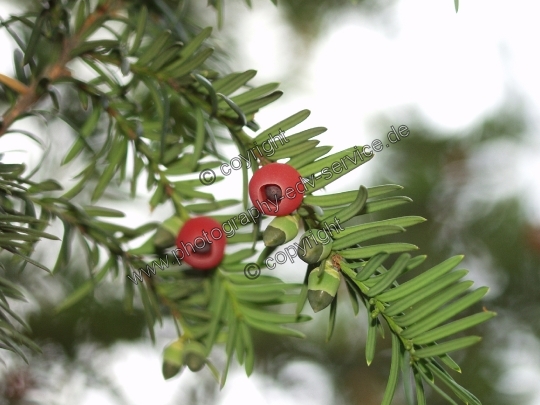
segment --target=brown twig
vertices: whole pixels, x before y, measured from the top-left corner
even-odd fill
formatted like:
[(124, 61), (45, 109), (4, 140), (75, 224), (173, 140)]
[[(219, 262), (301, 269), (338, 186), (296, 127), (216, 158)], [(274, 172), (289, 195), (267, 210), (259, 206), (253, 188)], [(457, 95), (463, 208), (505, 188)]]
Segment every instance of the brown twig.
[[(18, 85), (19, 89), (11, 87), (4, 81), (2, 82), (21, 94), (20, 95), (14, 105), (3, 114), (0, 124), (0, 137), (6, 133), (9, 128), (20, 116), (26, 112), (41, 99), (43, 93), (40, 89), (40, 83), (44, 79), (51, 83), (67, 77), (71, 77), (71, 73), (66, 66), (73, 58), (71, 54), (73, 50), (77, 48), (84, 39), (86, 33), (95, 24), (106, 15), (114, 11), (112, 6), (113, 0), (111, 2), (98, 6), (95, 11), (88, 16), (81, 28), (75, 35), (69, 38), (65, 39), (60, 56), (55, 62), (46, 68), (42, 74), (34, 78), (31, 84), (24, 89)], [(2, 75), (5, 78), (9, 79), (8, 82), (12, 84), (17, 81)]]

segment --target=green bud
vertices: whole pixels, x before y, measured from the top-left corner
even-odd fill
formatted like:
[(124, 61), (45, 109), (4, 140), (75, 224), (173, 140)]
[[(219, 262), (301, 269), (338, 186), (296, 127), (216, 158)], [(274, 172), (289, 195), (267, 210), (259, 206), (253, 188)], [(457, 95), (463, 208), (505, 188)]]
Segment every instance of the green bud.
[(194, 372), (198, 371), (202, 369), (206, 363), (206, 349), (204, 345), (197, 341), (191, 341), (185, 345), (183, 360), (190, 370)]
[(263, 241), (266, 246), (271, 247), (281, 245), (290, 241), (295, 238), (299, 230), (299, 221), (297, 216), (293, 215), (286, 215), (288, 216), (275, 217), (270, 223), (263, 234)]
[(153, 239), (154, 245), (157, 249), (165, 249), (169, 247), (174, 246), (176, 242), (176, 238), (182, 225), (183, 225), (183, 221), (177, 216), (173, 216), (164, 221), (157, 229)]
[(169, 379), (180, 373), (184, 365), (183, 361), (183, 357), (184, 345), (182, 340), (177, 340), (170, 345), (166, 347), (164, 351), (163, 358), (162, 372), (165, 379)]
[[(314, 312), (318, 312), (327, 307), (334, 299), (337, 293), (341, 279), (341, 274), (332, 265), (331, 260), (327, 260), (318, 267), (311, 271), (308, 278), (308, 300)], [(321, 275), (319, 275), (319, 268), (322, 267), (323, 271)]]
[(160, 250), (168, 248), (174, 245), (175, 245), (176, 239), (174, 235), (162, 228), (158, 228), (154, 236), (153, 242), (155, 247)]
[[(330, 237), (325, 230), (310, 230), (301, 237), (298, 250), (298, 257), (305, 262), (309, 264), (313, 264), (321, 261), (328, 257), (332, 249), (333, 240)], [(324, 233), (326, 237), (323, 242), (319, 236), (320, 231)]]

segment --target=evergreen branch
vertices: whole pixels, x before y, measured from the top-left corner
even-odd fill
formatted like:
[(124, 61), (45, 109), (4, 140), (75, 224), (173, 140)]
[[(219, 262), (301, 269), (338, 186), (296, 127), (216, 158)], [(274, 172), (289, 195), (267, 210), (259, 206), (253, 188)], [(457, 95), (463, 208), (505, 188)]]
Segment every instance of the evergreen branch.
[[(0, 122), (0, 137), (5, 134), (12, 124), (22, 115), (39, 101), (44, 94), (48, 83), (52, 83), (70, 77), (71, 73), (66, 66), (72, 59), (72, 53), (82, 42), (85, 36), (90, 34), (101, 23), (109, 16), (117, 11), (117, 1), (111, 0), (98, 6), (95, 11), (89, 14), (79, 31), (73, 36), (64, 41), (59, 58), (53, 63), (45, 68), (44, 72), (33, 79), (31, 84), (20, 95), (15, 103), (8, 111), (4, 113)], [(33, 32), (36, 44), (41, 34), (41, 30), (40, 26), (35, 26)]]
[[(75, 16), (74, 35), (66, 36), (58, 30), (42, 31), (51, 17), (44, 8), (33, 22), (26, 17), (18, 20), (33, 30), (21, 56), (16, 79), (0, 75), (0, 82), (19, 95), (3, 117), (0, 137), (47, 93), (60, 108), (49, 84), (62, 81), (74, 84), (85, 111), (92, 100), (92, 110), (81, 128), (76, 128), (78, 138), (63, 160), (67, 164), (85, 149), (93, 155), (78, 184), (59, 198), (46, 195), (62, 188), (54, 179), (38, 183), (20, 178), (23, 165), (0, 165), (0, 199), (0, 216), (0, 247), (39, 267), (29, 256), (40, 237), (55, 239), (44, 231), (51, 218), (59, 218), (64, 226), (64, 236), (53, 274), (68, 265), (73, 231), (77, 230), (87, 251), (91, 277), (68, 296), (59, 309), (65, 309), (86, 297), (109, 272), (117, 275), (120, 258), (126, 273), (146, 267), (137, 285), (151, 337), (155, 340), (154, 325), (162, 320), (162, 312), (169, 311), (177, 323), (178, 338), (165, 349), (163, 375), (169, 379), (186, 365), (195, 372), (207, 364), (223, 386), (234, 353), (249, 375), (255, 366), (251, 330), (303, 338), (299, 331), (282, 326), (311, 319), (299, 313), (310, 293), (308, 286), (313, 274), (317, 277), (332, 276), (335, 285), (344, 275), (355, 314), (362, 300), (369, 313), (366, 359), (369, 365), (375, 354), (376, 336), (384, 320), (392, 334), (392, 364), (382, 404), (390, 404), (395, 391), (399, 369), (413, 370), (419, 404), (425, 403), (422, 380), (455, 404), (433, 381), (434, 375), (465, 403), (480, 404), (474, 396), (458, 385), (440, 365), (438, 359), (453, 369), (460, 369), (447, 354), (473, 345), (480, 339), (473, 336), (437, 342), (491, 319), (495, 314), (487, 311), (443, 324), (480, 300), (487, 291), (485, 287), (459, 298), (471, 284), (459, 281), (467, 272), (453, 269), (462, 257), (452, 258), (400, 285), (398, 279), (422, 263), (426, 256), (414, 257), (404, 252), (388, 270), (382, 265), (391, 253), (413, 250), (415, 245), (400, 243), (364, 246), (359, 244), (376, 237), (397, 233), (425, 220), (419, 217), (404, 217), (346, 227), (343, 233), (331, 232), (332, 244), (319, 263), (308, 265), (304, 284), (287, 283), (270, 276), (260, 276), (255, 283), (243, 275), (244, 261), (255, 254), (255, 244), (262, 239), (259, 221), (254, 221), (252, 234), (237, 234), (230, 242), (254, 242), (252, 247), (227, 256), (209, 277), (196, 276), (190, 271), (163, 270), (158, 276), (142, 259), (143, 255), (157, 255), (173, 245), (179, 229), (191, 214), (208, 213), (240, 202), (236, 200), (216, 201), (211, 194), (195, 190), (197, 180), (173, 181), (168, 177), (195, 172), (205, 165), (218, 165), (225, 159), (217, 153), (208, 124), (211, 120), (228, 130), (241, 155), (269, 136), (293, 128), (309, 117), (309, 110), (300, 111), (252, 137), (244, 133), (244, 126), (258, 132), (254, 118), (258, 110), (282, 96), (273, 83), (230, 96), (245, 87), (257, 72), (250, 70), (219, 77), (216, 71), (202, 70), (214, 49), (202, 47), (212, 29), (205, 29), (188, 41), (172, 16), (166, 18), (176, 29), (161, 30), (153, 42), (141, 48), (149, 13), (143, 6), (136, 21), (116, 15), (121, 3), (113, 0), (103, 2), (88, 15), (85, 2), (80, 2)], [(98, 200), (118, 173), (123, 183), (129, 146), (134, 150), (134, 173), (130, 189), (135, 195), (137, 175), (145, 168), (148, 174), (147, 188), (153, 191), (149, 209), (171, 200), (176, 214), (157, 227), (154, 234), (141, 246), (127, 251), (122, 245), (156, 228), (150, 223), (133, 230), (94, 218), (121, 216), (120, 212), (100, 207), (80, 207), (70, 201), (97, 172), (97, 162), (107, 162), (94, 189), (91, 200)], [(318, 230), (332, 217), (345, 221), (412, 201), (406, 196), (372, 199), (401, 188), (393, 184), (331, 195), (317, 196), (307, 195), (296, 214), (307, 231)], [(327, 129), (316, 127), (288, 136), (289, 144), (270, 157), (255, 151), (252, 172), (283, 158), (303, 176), (315, 177), (335, 161), (357, 152), (355, 147), (329, 155), (331, 147), (320, 147), (315, 138)], [(5, 319), (6, 312), (24, 327), (24, 323), (9, 307), (4, 297), (21, 298), (22, 292), (0, 279), (0, 338), (3, 347), (25, 355), (13, 342), (19, 342), (34, 350), (36, 346)], [(40, 39), (62, 39), (59, 57), (38, 75), (34, 57)], [(98, 75), (86, 83), (72, 78), (66, 64), (78, 57)], [(106, 144), (95, 154), (87, 140), (97, 129), (103, 114), (109, 118)], [(221, 377), (208, 358), (215, 343), (225, 343), (226, 365)], [(368, 160), (362, 162), (312, 186), (307, 194), (324, 187)], [(147, 88), (146, 109), (138, 104), (133, 92), (140, 82)], [(101, 26), (110, 31), (116, 39), (85, 40)], [(335, 294), (330, 296), (330, 319), (327, 339), (332, 335), (337, 309)], [(295, 302), (297, 308), (294, 314), (274, 312), (267, 307)], [(103, 24), (111, 19), (122, 22), (126, 29), (120, 34)], [(243, 203), (247, 209), (248, 171), (243, 166)], [(124, 86), (112, 67), (118, 67), (123, 74), (133, 73), (131, 81)], [(109, 260), (98, 269), (100, 246), (110, 252)], [(134, 287), (126, 280), (126, 307), (134, 297)], [(28, 81), (21, 67), (28, 63), (35, 77)], [(224, 0), (214, 2), (221, 25)], [(275, 248), (264, 248), (256, 262), (261, 263)], [(24, 213), (13, 208), (13, 200), (24, 204)], [(213, 156), (221, 161), (200, 163), (206, 156)], [(184, 204), (188, 199), (203, 199), (205, 203)], [(42, 208), (39, 221), (35, 214), (35, 204)], [(169, 7), (159, 0), (157, 6), (162, 12)], [(179, 118), (173, 131), (170, 117)], [(184, 150), (188, 144), (194, 145), (191, 154)], [(128, 53), (128, 38), (133, 34), (133, 41)], [(126, 54), (138, 59), (131, 64)], [(174, 42), (179, 35), (185, 43)]]

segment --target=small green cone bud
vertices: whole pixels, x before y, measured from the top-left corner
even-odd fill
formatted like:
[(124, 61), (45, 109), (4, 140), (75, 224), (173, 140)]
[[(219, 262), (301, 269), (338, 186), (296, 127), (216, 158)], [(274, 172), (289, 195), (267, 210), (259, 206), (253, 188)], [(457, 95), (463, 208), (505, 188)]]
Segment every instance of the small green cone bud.
[[(321, 261), (328, 257), (332, 249), (333, 241), (325, 230), (310, 230), (303, 235), (299, 242), (298, 257), (305, 262), (309, 264), (313, 264)], [(322, 234), (326, 237), (321, 238)]]
[(183, 221), (179, 217), (173, 216), (164, 221), (158, 228), (155, 233), (153, 241), (156, 248), (161, 249), (165, 249), (175, 245), (177, 236), (179, 231), (183, 224)]
[(194, 372), (198, 371), (202, 369), (206, 363), (206, 349), (204, 345), (199, 342), (195, 341), (191, 341), (185, 345), (184, 356), (183, 358), (184, 362), (190, 370)]
[(299, 223), (298, 218), (294, 215), (289, 215), (287, 216), (275, 217), (270, 223), (263, 234), (263, 239), (265, 246), (270, 247), (278, 246), (288, 242), (295, 238), (299, 230)]
[(183, 356), (184, 346), (183, 341), (177, 340), (170, 345), (166, 347), (164, 351), (163, 358), (162, 372), (165, 379), (169, 379), (180, 373), (184, 365), (183, 360)]
[(318, 312), (327, 307), (334, 299), (337, 293), (341, 279), (341, 274), (332, 265), (331, 261), (327, 260), (319, 266), (325, 268), (321, 276), (319, 276), (319, 268), (316, 268), (311, 271), (308, 278), (308, 300), (314, 312)]
[(176, 239), (175, 235), (172, 234), (168, 231), (162, 228), (158, 228), (156, 231), (153, 241), (154, 241), (154, 246), (158, 249), (165, 249), (175, 245)]

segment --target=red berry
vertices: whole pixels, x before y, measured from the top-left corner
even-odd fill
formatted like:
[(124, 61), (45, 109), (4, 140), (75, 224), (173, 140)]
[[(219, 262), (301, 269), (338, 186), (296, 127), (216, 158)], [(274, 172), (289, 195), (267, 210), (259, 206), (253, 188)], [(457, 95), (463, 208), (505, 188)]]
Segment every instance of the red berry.
[(224, 255), (226, 243), (226, 236), (220, 224), (216, 221), (208, 217), (198, 217), (187, 220), (180, 230), (176, 242), (177, 249), (174, 254), (180, 259), (183, 260), (192, 267), (199, 270), (208, 270), (216, 267), (222, 260)]
[(250, 198), (255, 208), (267, 215), (274, 216), (283, 216), (288, 215), (298, 208), (302, 201), (305, 188), (300, 174), (291, 166), (281, 163), (271, 163), (256, 171), (250, 181), (249, 188), (249, 192)]

